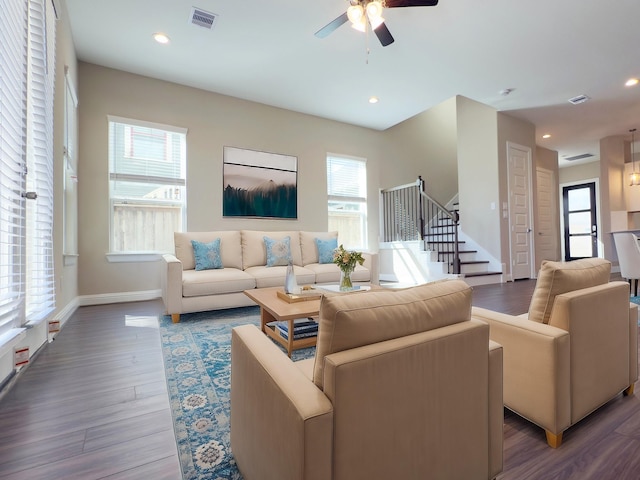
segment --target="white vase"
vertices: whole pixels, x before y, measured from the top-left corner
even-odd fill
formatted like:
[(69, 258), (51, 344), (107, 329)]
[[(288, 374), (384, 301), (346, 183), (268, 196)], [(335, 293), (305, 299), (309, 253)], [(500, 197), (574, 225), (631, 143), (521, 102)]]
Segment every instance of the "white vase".
[(284, 287), (285, 293), (289, 294), (293, 294), (298, 291), (298, 287), (297, 282), (294, 271), (293, 264), (289, 263), (287, 267)]

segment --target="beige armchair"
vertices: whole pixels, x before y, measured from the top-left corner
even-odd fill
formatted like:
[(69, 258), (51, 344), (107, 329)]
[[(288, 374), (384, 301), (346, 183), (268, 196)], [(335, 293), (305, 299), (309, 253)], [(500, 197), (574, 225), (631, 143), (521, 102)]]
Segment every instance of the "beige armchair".
[(561, 444), (563, 432), (621, 392), (631, 394), (638, 375), (638, 326), (637, 307), (629, 303), (629, 285), (625, 282), (610, 282), (610, 262), (602, 259), (586, 259), (567, 263), (543, 261), (528, 314), (516, 317), (474, 307), (471, 315), (489, 323), (491, 339), (502, 344), (504, 351), (504, 402), (506, 407), (545, 429), (548, 444), (556, 449)]
[(376, 291), (328, 296), (321, 301), (319, 333), (315, 358), (294, 363), (253, 325), (238, 326), (232, 333), (231, 399), (231, 449), (243, 477), (248, 480), (370, 480), (395, 478), (422, 480), (427, 478), (474, 479), (494, 478), (502, 469), (503, 429), (502, 384), (502, 351), (500, 346), (489, 341), (487, 324), (470, 318), (472, 289), (457, 279), (398, 291)]

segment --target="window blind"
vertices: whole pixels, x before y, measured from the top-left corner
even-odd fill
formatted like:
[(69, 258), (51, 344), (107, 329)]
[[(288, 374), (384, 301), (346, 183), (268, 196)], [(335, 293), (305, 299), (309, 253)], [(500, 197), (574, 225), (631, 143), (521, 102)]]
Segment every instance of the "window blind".
[(343, 200), (355, 200), (366, 201), (366, 161), (349, 158), (331, 156), (327, 156), (327, 183), (329, 199), (333, 197), (338, 197)]
[(0, 91), (0, 338), (8, 333), (12, 328), (19, 327), (24, 319), (24, 290), (25, 274), (23, 267), (25, 230), (24, 219), (24, 201), (21, 196), (25, 186), (26, 98), (27, 30), (27, 4), (22, 0), (0, 0)]
[(37, 192), (37, 199), (26, 201), (27, 240), (26, 245), (26, 321), (37, 321), (47, 316), (54, 308), (53, 233), (53, 105), (55, 62), (55, 20), (52, 16), (48, 18), (45, 0), (30, 0), (29, 5), (28, 65), (27, 124), (27, 191)]

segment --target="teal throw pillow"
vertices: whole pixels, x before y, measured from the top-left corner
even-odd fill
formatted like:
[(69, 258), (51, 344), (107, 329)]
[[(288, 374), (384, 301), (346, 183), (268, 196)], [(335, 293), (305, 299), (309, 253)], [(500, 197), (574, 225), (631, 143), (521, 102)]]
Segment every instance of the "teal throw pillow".
[(219, 269), (223, 268), (220, 250), (221, 239), (217, 238), (211, 242), (207, 243), (200, 242), (195, 240), (191, 240), (193, 248), (195, 260), (195, 270)]
[(285, 266), (292, 262), (291, 250), (290, 249), (290, 237), (288, 236), (278, 240), (272, 239), (264, 235), (264, 239), (266, 250), (267, 267), (278, 266)]
[(327, 264), (333, 262), (333, 256), (334, 250), (338, 247), (337, 242), (337, 238), (333, 238), (325, 240), (317, 238), (314, 238), (318, 251), (318, 262), (321, 264)]

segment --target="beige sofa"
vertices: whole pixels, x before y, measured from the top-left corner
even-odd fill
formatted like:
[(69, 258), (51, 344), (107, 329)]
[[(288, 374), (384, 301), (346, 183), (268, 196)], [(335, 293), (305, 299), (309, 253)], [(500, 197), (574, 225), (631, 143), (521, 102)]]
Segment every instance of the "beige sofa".
[[(178, 322), (182, 313), (212, 310), (255, 305), (242, 291), (250, 289), (284, 285), (286, 266), (267, 266), (264, 236), (277, 240), (289, 237), (295, 275), (299, 285), (339, 283), (340, 269), (333, 263), (320, 264), (315, 239), (327, 240), (338, 236), (338, 232), (272, 231), (237, 230), (232, 231), (195, 232), (174, 233), (175, 255), (165, 254), (162, 258), (164, 264), (161, 281), (162, 296), (167, 313), (171, 315), (173, 322)], [(195, 270), (194, 252), (191, 241), (210, 242), (220, 237), (220, 250), (223, 269)], [(378, 283), (377, 254), (363, 253), (366, 262), (361, 266), (357, 265), (352, 275), (354, 284)]]
[(503, 434), (502, 351), (498, 344), (489, 342), (488, 324), (471, 318), (471, 288), (461, 280), (451, 280), (395, 291), (384, 290), (326, 296), (321, 301), (318, 337), (315, 358), (293, 362), (254, 325), (233, 328), (231, 360), (231, 450), (245, 480), (282, 480), (461, 479), (469, 480), (494, 478), (502, 469)]
[(491, 339), (504, 346), (504, 401), (506, 407), (545, 429), (548, 444), (555, 448), (561, 444), (563, 432), (568, 428), (620, 393), (632, 394), (634, 384), (638, 378), (638, 325), (637, 306), (629, 303), (629, 285), (625, 282), (610, 282), (610, 262), (602, 259), (587, 259), (567, 263), (543, 261), (528, 314), (516, 317), (474, 307), (472, 315), (489, 323)]

